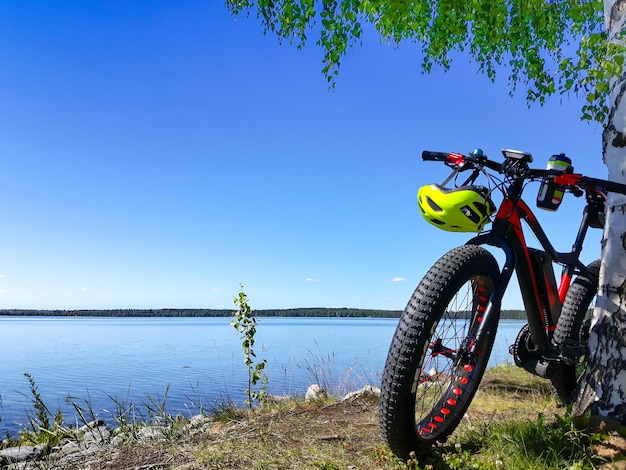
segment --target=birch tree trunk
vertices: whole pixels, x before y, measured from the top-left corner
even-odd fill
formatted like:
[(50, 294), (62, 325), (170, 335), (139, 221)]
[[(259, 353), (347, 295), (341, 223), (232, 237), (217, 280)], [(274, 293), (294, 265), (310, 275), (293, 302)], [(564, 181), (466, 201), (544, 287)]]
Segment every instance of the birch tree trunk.
[[(602, 245), (602, 260), (597, 301), (594, 312), (589, 343), (590, 352), (588, 363), (574, 409), (574, 415), (581, 415), (588, 411), (593, 415), (616, 419), (626, 424), (626, 196), (609, 192), (605, 211), (606, 219)], [(610, 101), (611, 107), (608, 122), (603, 134), (603, 158), (608, 170), (608, 180), (626, 183), (626, 73), (622, 72), (622, 76), (612, 79), (610, 85)], [(624, 41), (619, 37), (626, 32), (626, 0), (604, 0), (604, 8), (609, 41)]]

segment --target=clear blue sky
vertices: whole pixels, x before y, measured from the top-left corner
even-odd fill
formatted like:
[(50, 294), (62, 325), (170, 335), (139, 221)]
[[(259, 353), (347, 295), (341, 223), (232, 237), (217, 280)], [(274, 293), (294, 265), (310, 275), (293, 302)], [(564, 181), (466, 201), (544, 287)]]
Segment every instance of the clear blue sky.
[[(243, 283), (253, 308), (338, 307), (402, 309), (424, 272), (445, 251), (464, 242), (468, 236), (438, 231), (420, 219), (414, 198), (419, 185), (442, 181), (449, 172), (443, 165), (420, 161), (422, 149), (468, 152), (477, 146), (498, 159), (501, 147), (530, 150), (541, 168), (552, 153), (564, 151), (572, 157), (577, 170), (600, 178), (607, 177), (601, 158), (601, 129), (579, 121), (580, 102), (575, 98), (553, 98), (546, 106), (527, 109), (523, 90), (510, 99), (506, 73), (493, 85), (461, 56), (447, 75), (440, 70), (422, 76), (418, 47), (383, 45), (371, 34), (344, 59), (335, 92), (330, 92), (321, 71), (322, 52), (311, 42), (304, 50), (278, 44), (275, 37), (263, 34), (256, 18), (232, 18), (221, 2), (201, 0), (93, 0), (8, 0), (0, 3), (0, 308), (233, 308), (232, 300)], [(557, 214), (539, 213), (563, 251), (572, 245), (572, 223), (583, 203), (570, 197)], [(599, 245), (593, 240), (583, 254), (588, 261), (599, 256)], [(519, 299), (512, 295), (504, 307), (520, 308)]]

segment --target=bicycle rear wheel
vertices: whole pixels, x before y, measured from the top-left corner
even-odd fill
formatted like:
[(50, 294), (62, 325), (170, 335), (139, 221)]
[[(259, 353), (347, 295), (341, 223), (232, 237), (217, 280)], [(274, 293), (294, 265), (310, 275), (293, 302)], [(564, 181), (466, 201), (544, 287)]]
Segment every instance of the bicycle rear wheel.
[[(582, 348), (587, 344), (589, 335), (590, 317), (589, 311), (598, 288), (598, 278), (600, 266), (600, 259), (588, 265), (591, 275), (578, 275), (572, 283), (567, 293), (552, 341), (558, 349), (566, 351), (570, 348)], [(582, 372), (586, 357), (583, 353), (574, 364), (555, 364), (555, 368), (550, 380), (558, 397), (564, 404), (572, 403), (579, 378)]]
[(427, 273), (414, 292), (402, 315), (394, 335), (383, 372), (379, 415), (382, 434), (389, 447), (398, 457), (407, 458), (411, 451), (419, 451), (447, 438), (458, 425), (473, 398), (486, 367), (495, 337), (495, 328), (489, 332), (481, 350), (474, 353), (468, 352), (475, 332), (499, 276), (498, 263), (487, 250), (478, 246), (466, 245), (452, 250), (439, 259)]

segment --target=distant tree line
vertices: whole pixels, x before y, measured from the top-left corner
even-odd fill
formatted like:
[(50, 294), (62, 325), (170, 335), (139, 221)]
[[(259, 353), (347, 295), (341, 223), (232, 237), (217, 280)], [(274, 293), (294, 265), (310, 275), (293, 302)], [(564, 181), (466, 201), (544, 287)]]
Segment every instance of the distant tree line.
[[(45, 310), (23, 309), (0, 309), (0, 316), (60, 316), (64, 317), (73, 316), (108, 317), (232, 317), (236, 311), (227, 309), (117, 309)], [(344, 308), (294, 308), (292, 309), (277, 309), (255, 310), (255, 315), (259, 317), (322, 317), (387, 318), (400, 318), (402, 310), (387, 310)], [(521, 310), (502, 310), (501, 319), (525, 319), (525, 312)], [(457, 318), (464, 318), (468, 316), (468, 312), (457, 312)]]

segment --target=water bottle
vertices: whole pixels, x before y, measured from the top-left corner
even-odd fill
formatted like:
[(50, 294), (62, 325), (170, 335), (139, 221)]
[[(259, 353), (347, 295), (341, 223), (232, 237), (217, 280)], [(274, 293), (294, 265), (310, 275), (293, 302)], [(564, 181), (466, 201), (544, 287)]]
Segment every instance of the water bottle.
[[(555, 184), (553, 179), (544, 178), (541, 183), (537, 196), (537, 200), (536, 203), (539, 208), (551, 211), (556, 211), (561, 204), (564, 192), (564, 187), (561, 185)], [(552, 155), (549, 160), (547, 166), (547, 170), (554, 170), (560, 172), (564, 172), (571, 167), (571, 159), (562, 153), (557, 155)]]

